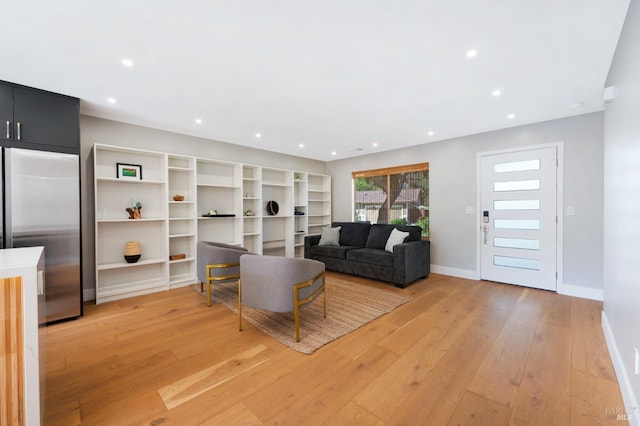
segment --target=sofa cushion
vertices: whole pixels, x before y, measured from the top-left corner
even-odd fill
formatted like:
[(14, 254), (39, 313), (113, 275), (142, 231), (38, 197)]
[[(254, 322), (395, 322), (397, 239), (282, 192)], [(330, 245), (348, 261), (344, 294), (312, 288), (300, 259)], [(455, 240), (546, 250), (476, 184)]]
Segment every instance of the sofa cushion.
[(405, 241), (405, 242), (412, 241), (421, 241), (422, 239), (422, 229), (420, 226), (414, 225), (409, 225), (407, 226), (401, 225), (395, 227), (397, 228), (397, 229), (404, 232), (409, 232), (409, 236)]
[(391, 231), (395, 228), (394, 225), (382, 224), (372, 224), (369, 233), (365, 246), (366, 248), (375, 249), (379, 249), (384, 250)]
[(373, 264), (382, 266), (393, 267), (393, 255), (390, 253), (383, 250), (367, 248), (362, 248), (360, 249), (355, 249), (349, 250), (346, 254), (346, 260), (351, 261)]
[(409, 232), (404, 232), (394, 228), (390, 234), (385, 246), (385, 251), (393, 253), (393, 247), (398, 244), (404, 243), (409, 236)]
[(312, 255), (342, 259), (346, 259), (346, 253), (350, 250), (354, 249), (354, 247), (348, 246), (325, 246), (315, 245), (310, 248), (310, 252)]
[(341, 227), (339, 226), (337, 227), (323, 227), (321, 231), (321, 237), (318, 245), (323, 246), (338, 246), (341, 244), (339, 243)]
[(333, 222), (332, 226), (341, 226), (340, 238), (339, 242), (341, 246), (365, 247), (369, 231), (371, 225), (367, 222)]

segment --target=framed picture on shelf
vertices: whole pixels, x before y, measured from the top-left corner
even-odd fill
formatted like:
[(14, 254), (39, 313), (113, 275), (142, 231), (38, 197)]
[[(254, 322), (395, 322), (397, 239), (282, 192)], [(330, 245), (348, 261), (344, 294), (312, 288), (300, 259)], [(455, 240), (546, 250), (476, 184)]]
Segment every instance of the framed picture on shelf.
[(127, 180), (142, 180), (142, 166), (140, 165), (121, 163), (117, 163), (117, 178)]

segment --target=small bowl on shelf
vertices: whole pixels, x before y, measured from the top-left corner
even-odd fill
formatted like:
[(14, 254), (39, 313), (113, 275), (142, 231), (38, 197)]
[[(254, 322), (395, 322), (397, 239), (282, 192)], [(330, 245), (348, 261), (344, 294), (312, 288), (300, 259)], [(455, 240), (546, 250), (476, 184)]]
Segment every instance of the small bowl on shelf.
[(175, 196), (174, 194), (173, 200), (176, 201), (184, 201), (184, 195), (176, 194)]
[(141, 254), (138, 254), (134, 255), (125, 255), (124, 257), (126, 262), (129, 263), (135, 263), (141, 258)]

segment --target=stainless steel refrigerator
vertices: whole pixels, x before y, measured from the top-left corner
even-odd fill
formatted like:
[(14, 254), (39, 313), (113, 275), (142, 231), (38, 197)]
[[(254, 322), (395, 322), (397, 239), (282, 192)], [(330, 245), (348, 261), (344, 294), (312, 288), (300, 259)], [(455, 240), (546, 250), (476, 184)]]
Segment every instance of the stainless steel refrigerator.
[(80, 245), (80, 208), (79, 159), (78, 155), (13, 148), (4, 148), (2, 152), (3, 174), (3, 234), (0, 236), (3, 248), (13, 248), (37, 246), (45, 246), (45, 287), (46, 323), (82, 316), (81, 254)]

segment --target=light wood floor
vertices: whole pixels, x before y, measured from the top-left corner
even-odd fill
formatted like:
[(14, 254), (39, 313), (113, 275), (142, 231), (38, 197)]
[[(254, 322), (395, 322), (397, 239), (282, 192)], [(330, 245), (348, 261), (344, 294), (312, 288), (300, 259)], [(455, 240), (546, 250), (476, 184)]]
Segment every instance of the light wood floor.
[(99, 305), (87, 304), (83, 319), (47, 327), (47, 374), (45, 415), (47, 425), (150, 425), (233, 424), (482, 425), (571, 425), (622, 424), (615, 419), (623, 404), (600, 324), (602, 303), (508, 285), (473, 281), (433, 274), (403, 290), (369, 280), (353, 278), (354, 285), (370, 285), (414, 296), (412, 302), (309, 355), (294, 352), (246, 323), (244, 332), (237, 331), (237, 317), (219, 304), (207, 309), (205, 299), (190, 287)]

